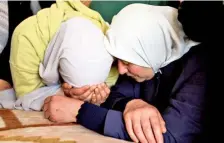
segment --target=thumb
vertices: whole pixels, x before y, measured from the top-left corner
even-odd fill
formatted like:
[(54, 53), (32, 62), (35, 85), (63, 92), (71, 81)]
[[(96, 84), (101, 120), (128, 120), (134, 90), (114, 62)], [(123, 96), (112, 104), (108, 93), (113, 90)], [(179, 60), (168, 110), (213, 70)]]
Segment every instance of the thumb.
[(85, 92), (91, 87), (87, 85), (85, 86), (84, 86), (80, 88), (73, 87), (70, 92), (71, 95), (81, 95), (85, 93)]

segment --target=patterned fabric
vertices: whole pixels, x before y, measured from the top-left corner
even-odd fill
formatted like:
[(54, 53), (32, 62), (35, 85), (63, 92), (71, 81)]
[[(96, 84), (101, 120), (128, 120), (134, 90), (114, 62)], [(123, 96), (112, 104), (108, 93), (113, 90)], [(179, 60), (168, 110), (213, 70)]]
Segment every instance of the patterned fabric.
[(8, 6), (7, 1), (0, 1), (0, 55), (1, 53), (5, 47), (8, 39)]
[(58, 124), (51, 122), (43, 117), (43, 113), (41, 112), (26, 111), (16, 110), (0, 110), (0, 143), (6, 141), (10, 141), (14, 143), (20, 142), (21, 143), (27, 143), (27, 142), (31, 143), (35, 142), (36, 143), (88, 143), (92, 142), (103, 143), (128, 143), (128, 142), (115, 139), (108, 137), (102, 136), (79, 125), (70, 123), (66, 124)]

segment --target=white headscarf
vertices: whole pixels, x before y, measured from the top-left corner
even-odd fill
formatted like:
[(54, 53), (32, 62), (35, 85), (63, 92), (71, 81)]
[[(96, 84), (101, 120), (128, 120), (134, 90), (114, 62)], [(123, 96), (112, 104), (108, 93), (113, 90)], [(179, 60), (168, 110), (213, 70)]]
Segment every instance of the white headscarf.
[(40, 65), (39, 72), (43, 82), (48, 85), (58, 84), (59, 80), (59, 72), (64, 81), (76, 87), (80, 87), (86, 85), (90, 85), (102, 83), (106, 80), (109, 74), (113, 60), (113, 57), (109, 54), (105, 48), (104, 43), (104, 35), (100, 28), (99, 28), (90, 21), (84, 18), (80, 17), (76, 17), (69, 20), (62, 24), (60, 29), (51, 41), (45, 53), (44, 62)]
[(109, 53), (115, 57), (137, 65), (145, 67), (149, 67), (153, 69), (155, 73), (159, 71), (159, 69), (180, 58), (193, 46), (199, 43), (197, 43), (188, 39), (183, 31), (182, 26), (179, 22), (177, 18), (177, 9), (171, 7), (165, 6), (155, 6), (143, 4), (132, 4), (125, 7), (113, 18), (110, 29), (107, 32), (107, 38), (105, 38), (106, 47)]

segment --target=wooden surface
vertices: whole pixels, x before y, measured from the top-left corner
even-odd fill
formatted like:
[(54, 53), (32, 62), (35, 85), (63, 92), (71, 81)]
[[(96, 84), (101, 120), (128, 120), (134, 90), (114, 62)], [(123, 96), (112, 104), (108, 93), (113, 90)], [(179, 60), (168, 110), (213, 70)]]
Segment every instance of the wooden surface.
[(89, 130), (77, 124), (56, 124), (46, 119), (45, 120), (42, 112), (27, 111), (15, 110), (0, 110), (0, 143), (128, 143), (128, 142), (104, 136)]

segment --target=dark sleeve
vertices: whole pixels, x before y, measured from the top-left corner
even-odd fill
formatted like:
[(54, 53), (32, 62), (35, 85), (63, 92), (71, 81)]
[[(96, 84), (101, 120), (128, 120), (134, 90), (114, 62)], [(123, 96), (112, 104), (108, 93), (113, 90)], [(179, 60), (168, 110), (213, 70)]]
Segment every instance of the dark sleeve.
[(113, 110), (109, 110), (105, 108), (100, 107), (89, 103), (84, 103), (81, 108), (80, 107), (79, 113), (77, 116), (77, 123), (80, 124), (85, 127), (101, 134), (115, 138), (126, 140), (130, 140), (130, 138), (126, 130), (124, 125), (122, 112)]
[(105, 103), (100, 107), (89, 103), (84, 103), (81, 107), (79, 111), (79, 113), (77, 117), (77, 122), (87, 128), (95, 131), (104, 135), (120, 139), (129, 140), (130, 140), (130, 138), (126, 130), (123, 119), (123, 115), (122, 113), (124, 109), (127, 102), (133, 99), (138, 97), (138, 94), (136, 94), (136, 91), (138, 91), (139, 85), (137, 84), (138, 85), (133, 84), (132, 80), (125, 76), (120, 76), (116, 85), (111, 89), (111, 93), (109, 97)]
[[(205, 104), (205, 100), (207, 77), (206, 78), (205, 68), (200, 67), (202, 62), (197, 59), (193, 59), (190, 61), (188, 61), (189, 66), (186, 66), (179, 79), (177, 82), (182, 84), (178, 88), (174, 89), (177, 92), (173, 92), (173, 94), (168, 107), (162, 115), (166, 123), (167, 132), (164, 135), (165, 143), (185, 143), (194, 142), (199, 137), (202, 132), (202, 122), (204, 118), (203, 115)], [(191, 63), (197, 63), (197, 67), (196, 65)]]

